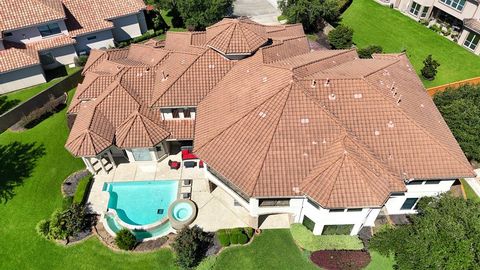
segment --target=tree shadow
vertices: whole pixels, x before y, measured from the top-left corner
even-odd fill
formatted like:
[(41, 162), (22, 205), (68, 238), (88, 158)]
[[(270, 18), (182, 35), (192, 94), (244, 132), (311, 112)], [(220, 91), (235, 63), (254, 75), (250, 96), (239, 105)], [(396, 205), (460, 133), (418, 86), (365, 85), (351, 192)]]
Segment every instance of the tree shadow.
[(45, 155), (45, 147), (36, 143), (27, 143), (13, 142), (6, 145), (0, 145), (0, 202), (6, 203), (15, 196), (15, 187), (22, 185), (23, 181), (31, 175), (36, 165), (38, 159)]
[(0, 115), (1, 115), (6, 112), (20, 103), (20, 100), (16, 99), (11, 100), (7, 100), (7, 96), (0, 96)]

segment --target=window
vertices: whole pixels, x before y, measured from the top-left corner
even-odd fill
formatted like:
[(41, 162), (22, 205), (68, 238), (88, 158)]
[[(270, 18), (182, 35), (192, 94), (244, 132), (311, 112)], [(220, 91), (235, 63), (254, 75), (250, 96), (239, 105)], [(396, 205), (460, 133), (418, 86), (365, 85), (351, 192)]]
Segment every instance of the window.
[(440, 2), (444, 3), (444, 4), (453, 8), (459, 11), (462, 11), (465, 4), (466, 0), (440, 0)]
[(401, 210), (411, 210), (415, 208), (413, 207), (415, 207), (418, 200), (418, 198), (407, 198), (401, 207)]
[(46, 53), (40, 54), (40, 62), (44, 65), (49, 65), (55, 63), (55, 59), (51, 52)]
[(415, 2), (412, 2), (411, 8), (410, 9), (410, 13), (415, 16), (417, 16), (419, 13), (421, 6), (421, 5)]
[(6, 37), (14, 35), (11, 33), (13, 32), (5, 32), (4, 35)]
[(132, 149), (132, 153), (135, 161), (151, 161), (152, 159), (150, 152), (148, 149)]
[(425, 6), (424, 6), (421, 13), (420, 18), (424, 18), (426, 17), (429, 10), (429, 7)]
[(280, 207), (289, 206), (290, 204), (290, 199), (259, 199), (259, 206), (262, 207)]
[(345, 225), (325, 225), (322, 232), (322, 235), (349, 235), (352, 230), (354, 225), (352, 224), (349, 224)]
[(423, 183), (423, 181), (411, 181), (406, 185), (422, 185)]
[(329, 212), (345, 212), (345, 209), (330, 209)]
[(306, 216), (305, 215), (302, 222), (302, 226), (303, 225), (309, 230), (313, 232), (315, 226), (315, 222), (314, 222), (309, 218)]
[(361, 212), (362, 210), (362, 208), (350, 208), (352, 209), (347, 209), (347, 212)]
[(188, 109), (184, 109), (183, 114), (184, 112), (184, 118), (191, 118), (191, 114), (190, 109), (186, 108)]
[(178, 119), (179, 117), (179, 109), (172, 109), (172, 118), (174, 118)]
[(93, 40), (97, 38), (96, 36), (91, 36), (87, 37), (87, 40)]
[(440, 183), (440, 181), (438, 180), (433, 180), (429, 181), (426, 181), (425, 184), (428, 185), (435, 185)]
[(470, 32), (466, 39), (464, 43), (464, 46), (472, 50), (475, 50), (478, 44), (480, 39), (480, 35), (473, 32)]
[(48, 36), (60, 33), (61, 31), (58, 24), (56, 23), (52, 23), (50, 24), (37, 27), (42, 37)]

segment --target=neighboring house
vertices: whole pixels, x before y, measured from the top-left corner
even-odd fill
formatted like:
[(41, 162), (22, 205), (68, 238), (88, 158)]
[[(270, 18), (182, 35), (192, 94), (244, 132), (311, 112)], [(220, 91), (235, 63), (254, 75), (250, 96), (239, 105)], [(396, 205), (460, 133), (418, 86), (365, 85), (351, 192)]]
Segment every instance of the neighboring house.
[(458, 32), (459, 36), (455, 38), (456, 42), (471, 51), (480, 56), (480, 10), (479, 6), (480, 4), (478, 0), (376, 0), (380, 3), (390, 5), (417, 21), (422, 19), (429, 20), (435, 19), (447, 23), (452, 26), (454, 30)]
[(0, 0), (0, 94), (45, 82), (44, 70), (52, 69), (61, 65), (72, 64), (77, 54), (86, 54), (92, 49), (114, 47), (114, 41), (120, 41), (139, 36), (147, 30), (143, 11), (145, 7), (142, 0), (123, 0), (119, 1), (109, 0), (34, 0), (22, 1)]
[(347, 226), (351, 234), (357, 234), (363, 226), (372, 226), (381, 211), (387, 214), (414, 214), (418, 198), (446, 192), (457, 178), (474, 176), (470, 165), (405, 54), (376, 54), (373, 59), (359, 59), (355, 50), (331, 50), (311, 51), (301, 25), (263, 26), (246, 19), (225, 19), (202, 32), (168, 33), (165, 43), (150, 42), (132, 45), (129, 49), (93, 50), (84, 69), (85, 79), (78, 87), (68, 111), (70, 121), (75, 120), (65, 147), (74, 155), (82, 158), (90, 172), (97, 173), (95, 166), (105, 168), (116, 160), (147, 166), (167, 158), (177, 145), (193, 145), (193, 151), (205, 164), (204, 174), (210, 185), (223, 190), (248, 212), (251, 226), (258, 227), (267, 216), (281, 214), (290, 216), (290, 222), (307, 223), (315, 234), (320, 234), (328, 227)]

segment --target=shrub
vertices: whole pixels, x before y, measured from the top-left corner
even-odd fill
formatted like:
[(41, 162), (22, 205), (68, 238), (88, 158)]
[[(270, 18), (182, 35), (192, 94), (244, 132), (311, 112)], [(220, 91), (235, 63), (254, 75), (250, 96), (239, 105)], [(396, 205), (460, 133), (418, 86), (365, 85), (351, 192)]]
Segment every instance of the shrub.
[(85, 203), (86, 199), (87, 199), (90, 187), (91, 187), (92, 178), (90, 175), (81, 179), (78, 184), (74, 196), (73, 201), (78, 204), (82, 204)]
[(196, 226), (191, 227), (193, 228), (185, 227), (180, 231), (172, 244), (172, 247), (176, 253), (177, 260), (177, 264), (181, 267), (185, 269), (189, 269), (194, 267), (198, 265), (205, 255), (208, 248), (212, 242), (212, 235), (203, 231), (200, 227)]
[(247, 235), (243, 233), (237, 235), (238, 244), (243, 245), (247, 243), (249, 239)]
[(277, 5), (282, 12), (282, 18), (286, 18), (288, 23), (301, 23), (303, 26), (306, 32), (317, 32), (322, 29), (326, 21), (331, 24), (335, 24), (338, 22), (340, 15), (340, 6), (338, 0), (295, 0), (297, 1), (280, 0)]
[(441, 27), (436, 24), (434, 24), (430, 26), (429, 29), (433, 30), (433, 31), (438, 33), (441, 32), (442, 28), (441, 30)]
[(36, 229), (37, 233), (42, 236), (46, 238), (49, 238), (50, 225), (50, 221), (48, 220), (42, 220), (37, 224)]
[(299, 246), (306, 250), (313, 251), (319, 250), (340, 249), (355, 250), (359, 250), (363, 249), (363, 245), (361, 240), (357, 236), (343, 235), (315, 235), (304, 226), (301, 224), (292, 224), (291, 229), (292, 236)]
[(347, 26), (341, 25), (339, 25), (333, 30), (328, 33), (328, 40), (333, 49), (346, 49), (351, 48), (352, 44), (353, 34), (353, 29)]
[(432, 55), (428, 55), (426, 59), (423, 62), (424, 66), (421, 70), (422, 75), (425, 79), (429, 80), (433, 80), (435, 78), (437, 71), (437, 69), (440, 65), (437, 61), (432, 58)]
[(226, 247), (230, 245), (230, 238), (229, 233), (228, 235), (225, 231), (217, 232), (217, 236), (220, 243), (223, 247)]
[(422, 25), (427, 26), (428, 26), (429, 22), (430, 21), (426, 19), (422, 19), (419, 21)]
[(136, 239), (134, 234), (129, 230), (125, 228), (124, 228), (120, 230), (120, 231), (116, 233), (115, 242), (115, 243), (118, 247), (119, 248), (123, 250), (131, 250), (135, 247), (136, 243)]
[(231, 234), (230, 232), (230, 240), (231, 244), (239, 244), (239, 236), (240, 234), (236, 232), (232, 232)]
[(372, 54), (377, 53), (381, 53), (383, 52), (383, 48), (381, 46), (375, 45), (370, 45), (364, 48), (357, 49), (357, 52), (359, 56), (359, 58), (365, 59), (368, 58), (372, 58)]
[(73, 202), (73, 196), (67, 196), (63, 198), (62, 205), (62, 209), (64, 210), (68, 209), (72, 204)]
[(254, 231), (254, 229), (250, 227), (246, 227), (245, 229), (244, 227), (244, 232), (245, 232), (249, 239), (253, 237)]
[(76, 66), (81, 66), (81, 67), (85, 66), (85, 65), (88, 60), (88, 56), (86, 55), (81, 55), (79, 56), (74, 58), (74, 62)]
[(32, 111), (32, 112), (27, 115), (22, 117), (20, 121), (15, 124), (16, 127), (25, 127), (30, 128), (34, 126), (42, 120), (53, 113), (60, 105), (65, 103), (66, 100), (64, 96), (58, 97), (60, 98), (55, 98), (51, 95), (48, 102), (47, 102), (41, 107)]
[(335, 270), (352, 269), (350, 270), (362, 269), (370, 263), (371, 259), (370, 254), (366, 251), (337, 250), (326, 250), (324, 251), (317, 251), (312, 253), (310, 259), (317, 265), (322, 268)]

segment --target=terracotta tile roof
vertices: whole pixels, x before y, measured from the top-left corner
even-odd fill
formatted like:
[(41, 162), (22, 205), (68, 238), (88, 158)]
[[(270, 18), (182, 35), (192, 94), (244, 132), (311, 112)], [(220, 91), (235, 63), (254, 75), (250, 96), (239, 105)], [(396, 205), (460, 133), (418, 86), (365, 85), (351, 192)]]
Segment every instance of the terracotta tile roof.
[(84, 34), (112, 28), (114, 24), (108, 19), (124, 16), (131, 14), (136, 13), (145, 8), (145, 4), (140, 0), (124, 0), (120, 1), (112, 0), (63, 0), (67, 17), (66, 23), (69, 30), (69, 34), (73, 36), (73, 37)]
[[(96, 155), (110, 145), (134, 148), (152, 146), (160, 140), (194, 140), (194, 152), (242, 193), (253, 197), (308, 196), (326, 208), (347, 207), (381, 206), (391, 193), (405, 190), (404, 179), (450, 179), (473, 176), (472, 169), (405, 55), (400, 54), (374, 55), (374, 59), (360, 59), (354, 50), (322, 51), (309, 52), (308, 42), (305, 37), (295, 37), (299, 27), (267, 27), (264, 34), (273, 41), (259, 49), (251, 56), (238, 61), (229, 60), (203, 43), (203, 38), (207, 42), (224, 33), (232, 24), (230, 20), (224, 20), (204, 33), (169, 33), (164, 47), (144, 45), (133, 46), (127, 50), (93, 51), (87, 65), (84, 81), (78, 88), (68, 112), (79, 114), (65, 146), (74, 154), (81, 156)], [(197, 107), (196, 120), (160, 120), (159, 108), (188, 107)], [(267, 36), (271, 33), (279, 34), (274, 38)]]
[(40, 63), (38, 56), (33, 56), (29, 53), (27, 53), (25, 49), (20, 49), (12, 47), (4, 50), (0, 50), (0, 73), (11, 71), (16, 69), (23, 68), (35, 65), (39, 65)]
[(125, 148), (154, 147), (169, 136), (170, 132), (165, 129), (160, 123), (162, 122), (161, 117), (159, 112), (155, 113), (147, 109), (142, 109), (138, 111), (134, 111), (116, 130), (116, 138), (115, 143), (118, 147)]
[(7, 0), (0, 0), (0, 32), (26, 27), (32, 25), (43, 23), (56, 20), (62, 20), (65, 18), (65, 14), (58, 7), (60, 0), (25, 0), (21, 1)]
[(72, 45), (76, 43), (76, 40), (68, 36), (64, 35), (59, 35), (61, 36), (57, 36), (49, 38), (42, 39), (41, 41), (33, 42), (24, 45), (27, 46), (25, 47), (31, 48), (37, 51), (41, 51), (43, 50), (61, 47), (69, 45)]
[(468, 28), (477, 32), (478, 33), (480, 33), (480, 21), (479, 19), (475, 19), (472, 18), (468, 19), (464, 19), (464, 26)]

